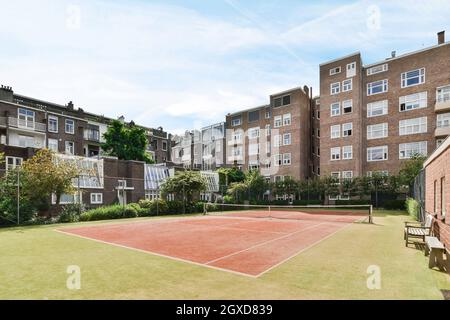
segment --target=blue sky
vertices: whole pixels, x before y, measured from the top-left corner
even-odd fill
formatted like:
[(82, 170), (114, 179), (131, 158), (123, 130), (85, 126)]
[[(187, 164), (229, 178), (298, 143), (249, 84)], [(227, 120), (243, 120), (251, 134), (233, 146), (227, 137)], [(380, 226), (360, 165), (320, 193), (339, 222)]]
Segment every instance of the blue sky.
[(450, 2), (445, 0), (413, 1), (280, 1), (232, 0), (100, 1), (94, 0), (50, 1), (0, 0), (0, 39), (2, 46), (0, 53), (0, 83), (12, 86), (17, 93), (63, 104), (72, 99), (76, 106), (111, 117), (122, 115), (141, 124), (153, 127), (161, 126), (173, 133), (222, 121), (226, 113), (267, 103), (269, 95), (289, 88), (306, 85), (313, 87), (314, 94), (318, 94), (319, 63), (360, 50), (365, 64), (384, 59), (395, 49), (399, 54), (435, 44), (437, 31), (449, 30)]

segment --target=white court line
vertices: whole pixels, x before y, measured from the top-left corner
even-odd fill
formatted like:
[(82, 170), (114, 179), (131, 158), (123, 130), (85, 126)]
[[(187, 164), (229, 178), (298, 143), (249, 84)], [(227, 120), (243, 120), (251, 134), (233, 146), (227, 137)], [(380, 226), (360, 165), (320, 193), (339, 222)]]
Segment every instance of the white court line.
[(73, 233), (62, 231), (63, 230), (54, 229), (56, 232), (75, 237), (100, 243), (114, 246), (131, 250), (146, 254), (153, 255), (166, 258), (180, 262), (188, 263), (194, 265), (198, 266), (205, 267), (216, 270), (228, 272), (234, 274), (248, 277), (253, 278), (258, 277), (250, 274), (243, 273), (229, 269), (211, 266), (205, 264), (192, 261), (184, 259), (166, 255), (150, 251), (136, 248), (111, 242), (109, 242), (79, 235)]
[(301, 230), (297, 230), (297, 231), (286, 234), (280, 237), (269, 240), (267, 240), (249, 247), (245, 249), (232, 253), (216, 259), (209, 261), (205, 263), (207, 265), (227, 258), (241, 253), (255, 248), (275, 241), (280, 240), (298, 233), (301, 233), (308, 230), (312, 229), (325, 223), (326, 222), (324, 222), (311, 226), (310, 226)]
[[(257, 275), (254, 275), (233, 270), (209, 265), (209, 263), (226, 258), (226, 256), (204, 263), (200, 263), (184, 259), (166, 255), (147, 250), (145, 250), (105, 241), (83, 236), (69, 232), (64, 231), (60, 229), (54, 229), (54, 231), (67, 235), (93, 241), (104, 244), (111, 245), (118, 247), (132, 250), (138, 252), (153, 255), (170, 259), (175, 261), (188, 263), (193, 265), (205, 267), (216, 270), (223, 271), (234, 274), (252, 278), (257, 278), (279, 266), (301, 253), (309, 249), (332, 236), (336, 233), (349, 227), (353, 223), (348, 223), (347, 225), (330, 234), (323, 238), (300, 250), (294, 254), (280, 262), (270, 267)], [(264, 242), (232, 254), (227, 256), (231, 256), (258, 246), (267, 243), (304, 231), (312, 229), (320, 225), (329, 223), (331, 222), (323, 222), (316, 225), (294, 232), (285, 235), (285, 236), (270, 240)], [(170, 218), (165, 221), (171, 220), (169, 221), (182, 220), (178, 218)], [(138, 222), (126, 223), (122, 225), (130, 225)], [(254, 220), (249, 218), (241, 218), (245, 220)]]
[(348, 224), (344, 226), (324, 237), (304, 248), (303, 248), (297, 252), (285, 259), (273, 265), (267, 269), (255, 276), (259, 277), (279, 266), (298, 255), (303, 252), (315, 246), (339, 232), (347, 228), (352, 225), (352, 223), (348, 223)]

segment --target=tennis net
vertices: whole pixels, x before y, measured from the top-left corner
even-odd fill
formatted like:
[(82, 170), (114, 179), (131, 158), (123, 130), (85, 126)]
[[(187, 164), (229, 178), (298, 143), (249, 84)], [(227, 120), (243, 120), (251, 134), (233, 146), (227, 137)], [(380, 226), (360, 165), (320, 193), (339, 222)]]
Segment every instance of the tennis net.
[(372, 205), (308, 205), (304, 206), (298, 205), (260, 205), (238, 204), (205, 203), (204, 212), (207, 215), (213, 215), (230, 217), (253, 218), (279, 219), (300, 220), (312, 220), (338, 222), (347, 222), (366, 221), (372, 224)]

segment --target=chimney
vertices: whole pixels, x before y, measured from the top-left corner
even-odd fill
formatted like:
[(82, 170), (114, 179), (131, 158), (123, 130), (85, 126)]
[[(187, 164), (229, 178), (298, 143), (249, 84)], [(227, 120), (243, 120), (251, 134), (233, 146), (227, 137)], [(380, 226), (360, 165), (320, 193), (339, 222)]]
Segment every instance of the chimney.
[(70, 101), (67, 106), (67, 109), (70, 110), (74, 110), (74, 105), (72, 101)]
[(12, 87), (1, 85), (0, 90), (0, 100), (6, 101), (9, 102), (13, 102), (13, 100), (14, 100)]
[(445, 43), (445, 31), (442, 31), (437, 33), (438, 39), (438, 45), (440, 45), (444, 43)]
[(396, 56), (396, 51), (392, 51), (391, 54), (391, 58), (395, 58)]

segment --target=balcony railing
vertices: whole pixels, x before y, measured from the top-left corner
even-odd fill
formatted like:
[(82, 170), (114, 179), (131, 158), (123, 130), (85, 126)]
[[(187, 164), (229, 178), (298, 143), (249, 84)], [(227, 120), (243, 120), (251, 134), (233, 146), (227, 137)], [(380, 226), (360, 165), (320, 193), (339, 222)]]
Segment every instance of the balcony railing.
[(435, 137), (449, 136), (450, 134), (450, 126), (440, 126), (435, 129)]
[(440, 88), (437, 91), (436, 102), (435, 107), (435, 111), (441, 111), (450, 110), (450, 86), (446, 87)]
[(100, 135), (99, 131), (95, 130), (85, 129), (84, 132), (84, 139), (89, 141), (98, 142), (100, 141)]
[(8, 122), (9, 126), (22, 129), (41, 132), (46, 132), (46, 124), (40, 123), (33, 121), (25, 121), (25, 120), (12, 117), (8, 117)]

